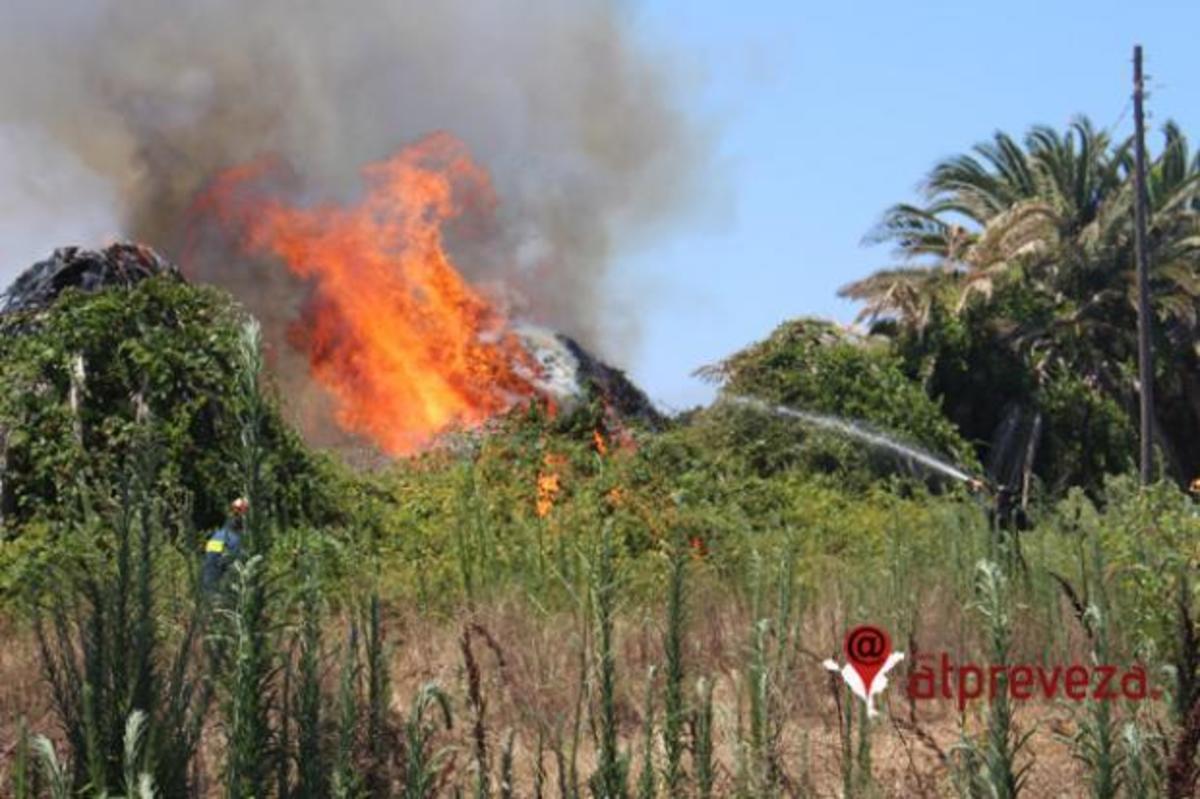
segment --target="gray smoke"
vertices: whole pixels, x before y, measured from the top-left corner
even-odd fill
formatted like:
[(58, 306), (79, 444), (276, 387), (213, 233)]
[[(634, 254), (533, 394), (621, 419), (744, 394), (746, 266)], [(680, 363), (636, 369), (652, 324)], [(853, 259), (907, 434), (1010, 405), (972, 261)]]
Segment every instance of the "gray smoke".
[[(501, 202), (498, 223), (485, 244), (465, 246), (459, 264), (475, 282), (504, 285), (519, 315), (570, 333), (612, 357), (636, 339), (636, 316), (606, 300), (606, 271), (616, 248), (655, 231), (685, 208), (708, 148), (678, 107), (673, 78), (661, 58), (635, 43), (623, 5), (599, 0), (105, 0), (74, 3), (34, 0), (0, 0), (0, 220), (11, 206), (22, 223), (0, 225), (0, 282), (54, 246), (116, 235), (132, 237), (179, 259), (190, 205), (214, 172), (268, 153), (277, 154), (299, 174), (306, 197), (349, 197), (358, 187), (358, 168), (433, 130), (448, 130), (463, 140), (493, 175)], [(210, 257), (192, 265), (193, 276), (224, 284), (259, 315), (288, 318), (303, 300), (293, 280), (264, 266)], [(285, 327), (265, 319), (278, 344)]]

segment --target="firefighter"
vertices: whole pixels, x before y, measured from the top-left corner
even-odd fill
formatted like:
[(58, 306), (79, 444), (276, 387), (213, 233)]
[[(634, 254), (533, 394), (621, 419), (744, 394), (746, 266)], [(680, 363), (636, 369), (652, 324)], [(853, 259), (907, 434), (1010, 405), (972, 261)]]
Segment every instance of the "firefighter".
[(205, 591), (210, 591), (218, 586), (232, 563), (239, 557), (241, 545), (241, 537), (244, 532), (246, 514), (249, 508), (248, 500), (240, 496), (231, 503), (228, 521), (211, 535), (206, 542), (202, 574), (202, 585)]

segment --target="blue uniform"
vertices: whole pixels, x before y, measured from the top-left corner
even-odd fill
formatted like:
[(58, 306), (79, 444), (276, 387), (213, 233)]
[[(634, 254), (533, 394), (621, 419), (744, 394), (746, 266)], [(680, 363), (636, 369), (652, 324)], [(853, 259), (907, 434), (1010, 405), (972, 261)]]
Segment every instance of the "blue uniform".
[(202, 587), (209, 591), (219, 583), (233, 561), (237, 559), (240, 549), (240, 535), (228, 525), (214, 532), (206, 542), (205, 555), (202, 572)]

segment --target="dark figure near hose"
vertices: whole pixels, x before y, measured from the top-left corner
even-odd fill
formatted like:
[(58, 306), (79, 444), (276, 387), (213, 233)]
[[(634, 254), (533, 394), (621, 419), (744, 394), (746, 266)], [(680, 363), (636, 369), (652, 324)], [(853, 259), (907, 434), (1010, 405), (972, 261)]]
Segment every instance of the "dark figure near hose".
[(1009, 530), (1026, 530), (1031, 528), (1030, 520), (1021, 502), (1020, 492), (1016, 489), (1005, 485), (992, 485), (979, 478), (972, 478), (967, 483), (968, 489), (973, 493), (991, 497), (988, 511), (989, 521), (994, 528)]
[(1003, 485), (996, 487), (992, 512), (994, 519), (993, 523), (1001, 529), (1015, 531), (1027, 530), (1031, 528), (1031, 523), (1021, 500), (1020, 492), (1012, 487)]
[(218, 587), (222, 582), (231, 565), (238, 559), (241, 549), (241, 537), (244, 532), (246, 514), (248, 510), (248, 501), (242, 497), (231, 502), (229, 519), (224, 526), (217, 530), (207, 539), (201, 577), (203, 591), (209, 592)]

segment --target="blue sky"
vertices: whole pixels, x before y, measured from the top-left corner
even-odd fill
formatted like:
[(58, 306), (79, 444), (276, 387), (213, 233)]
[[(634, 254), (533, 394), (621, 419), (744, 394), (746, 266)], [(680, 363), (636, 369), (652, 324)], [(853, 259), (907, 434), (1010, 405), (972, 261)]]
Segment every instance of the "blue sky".
[(1131, 4), (1014, 0), (1006, 2), (840, 3), (648, 0), (634, 9), (639, 35), (669, 58), (680, 79), (685, 109), (716, 136), (716, 165), (706, 177), (697, 218), (623, 258), (616, 272), (652, 284), (640, 348), (628, 362), (632, 376), (659, 403), (677, 410), (709, 399), (711, 388), (689, 376), (691, 371), (768, 334), (781, 320), (806, 314), (852, 321), (856, 308), (836, 297), (837, 287), (889, 262), (887, 248), (863, 246), (862, 239), (890, 203), (915, 198), (920, 177), (940, 158), (963, 151), (1000, 128), (1018, 134), (1037, 122), (1063, 127), (1075, 114), (1087, 114), (1098, 127), (1131, 133), (1131, 53), (1135, 41), (1145, 47), (1150, 129), (1174, 118), (1200, 143), (1200, 54), (1194, 40), (1200, 25), (1200, 3), (1150, 2)]

